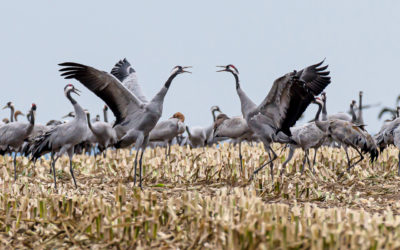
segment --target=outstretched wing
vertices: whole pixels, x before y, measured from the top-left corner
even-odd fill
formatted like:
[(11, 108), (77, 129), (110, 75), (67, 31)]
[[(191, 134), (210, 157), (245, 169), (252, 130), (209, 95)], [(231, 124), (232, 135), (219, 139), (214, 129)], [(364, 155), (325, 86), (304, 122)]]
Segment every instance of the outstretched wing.
[(274, 83), (269, 93), (262, 103), (259, 105), (258, 110), (272, 120), (278, 132), (281, 131), (287, 135), (291, 135), (290, 129), (300, 117), (308, 106), (314, 99), (314, 96), (319, 95), (326, 87), (330, 82), (329, 71), (325, 71), (328, 66), (320, 67), (324, 61), (310, 66), (297, 72), (296, 71), (287, 74), (277, 79)]
[(125, 87), (122, 84), (119, 80), (112, 75), (104, 71), (101, 71), (89, 66), (71, 62), (65, 62), (58, 65), (64, 67), (60, 69), (61, 75), (65, 77), (65, 79), (75, 79), (77, 80), (103, 100), (110, 108), (116, 117), (116, 124), (121, 123), (126, 118), (128, 114), (133, 112), (141, 108), (143, 104), (138, 98)]
[(111, 74), (121, 81), (123, 85), (133, 93), (144, 103), (148, 103), (148, 102), (138, 82), (136, 72), (126, 58), (124, 58), (124, 59), (117, 62), (111, 71)]

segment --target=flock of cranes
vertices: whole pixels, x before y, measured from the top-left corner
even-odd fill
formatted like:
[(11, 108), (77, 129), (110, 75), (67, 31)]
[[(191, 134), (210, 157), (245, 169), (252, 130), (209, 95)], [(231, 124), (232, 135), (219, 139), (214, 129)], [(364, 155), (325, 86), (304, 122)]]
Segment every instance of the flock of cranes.
[[(133, 148), (137, 150), (130, 174), (134, 171), (133, 178), (134, 185), (139, 175), (139, 187), (142, 187), (142, 176), (143, 154), (147, 147), (161, 142), (166, 148), (165, 157), (169, 158), (171, 143), (188, 144), (194, 147), (205, 147), (228, 138), (238, 145), (241, 171), (243, 167), (241, 148), (242, 141), (257, 141), (264, 145), (268, 161), (256, 168), (249, 180), (266, 166), (270, 167), (271, 178), (273, 178), (274, 161), (278, 156), (271, 146), (272, 143), (280, 143), (290, 147), (289, 156), (284, 163), (280, 173), (283, 174), (286, 165), (291, 159), (296, 148), (301, 148), (305, 153), (301, 172), (307, 163), (313, 173), (317, 150), (323, 145), (330, 146), (343, 147), (347, 156), (349, 170), (364, 159), (364, 154), (370, 154), (371, 163), (385, 147), (392, 144), (400, 148), (400, 120), (398, 112), (392, 120), (386, 121), (379, 133), (373, 137), (365, 130), (363, 118), (362, 92), (360, 92), (358, 109), (356, 114), (356, 101), (351, 101), (350, 106), (351, 117), (347, 113), (327, 114), (327, 96), (324, 90), (331, 82), (327, 65), (323, 65), (323, 61), (300, 70), (288, 73), (275, 80), (264, 100), (257, 106), (241, 87), (238, 70), (234, 65), (218, 66), (218, 72), (227, 72), (233, 76), (236, 90), (241, 104), (241, 115), (233, 117), (226, 116), (217, 105), (211, 108), (213, 122), (207, 127), (189, 127), (185, 125), (185, 116), (179, 111), (166, 121), (159, 121), (163, 110), (164, 99), (174, 79), (179, 75), (190, 72), (188, 66), (175, 66), (170, 75), (159, 91), (150, 100), (145, 96), (137, 80), (136, 72), (127, 60), (123, 59), (116, 63), (110, 73), (85, 65), (72, 62), (61, 63), (60, 75), (66, 79), (75, 79), (103, 100), (106, 104), (103, 109), (105, 121), (101, 121), (99, 116), (92, 120), (88, 111), (81, 107), (73, 95), (79, 95), (80, 91), (73, 84), (67, 84), (64, 89), (64, 94), (75, 110), (64, 117), (74, 118), (67, 122), (52, 120), (45, 125), (35, 123), (36, 107), (34, 103), (27, 115), (28, 122), (17, 121), (17, 117), (23, 113), (15, 110), (13, 102), (8, 102), (5, 107), (11, 110), (10, 119), (4, 119), (0, 124), (0, 154), (14, 154), (14, 175), (17, 180), (16, 156), (20, 153), (28, 157), (34, 162), (43, 155), (50, 153), (51, 165), (55, 188), (57, 188), (55, 164), (61, 155), (67, 154), (69, 158), (70, 172), (76, 188), (77, 186), (72, 163), (73, 154), (81, 151), (85, 144), (96, 145), (100, 153), (109, 148)], [(296, 122), (311, 103), (319, 106), (314, 120), (300, 126), (295, 126)], [(352, 148), (359, 154), (359, 160), (352, 162), (349, 157), (348, 148)], [(109, 122), (107, 115), (108, 107), (115, 116), (115, 122)], [(315, 149), (313, 164), (309, 158), (310, 148)], [(181, 136), (186, 130), (187, 138)]]

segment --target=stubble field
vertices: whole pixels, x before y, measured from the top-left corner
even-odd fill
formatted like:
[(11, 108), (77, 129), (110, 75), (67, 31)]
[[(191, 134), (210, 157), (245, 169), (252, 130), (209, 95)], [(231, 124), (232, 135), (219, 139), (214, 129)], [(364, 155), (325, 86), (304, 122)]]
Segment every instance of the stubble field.
[[(300, 171), (304, 153), (299, 149), (287, 167), (286, 174), (280, 177), (278, 171), (289, 150), (284, 151), (275, 163), (275, 177), (272, 182), (268, 166), (249, 183), (249, 178), (253, 170), (266, 160), (262, 145), (242, 146), (244, 167), (241, 173), (237, 148), (224, 144), (218, 148), (196, 149), (173, 146), (170, 158), (166, 161), (164, 148), (148, 149), (144, 156), (144, 174), (143, 191), (134, 186), (129, 174), (135, 154), (130, 154), (129, 150), (107, 151), (107, 158), (78, 155), (74, 156), (74, 167), (79, 189), (74, 188), (69, 171), (68, 157), (63, 157), (57, 163), (58, 190), (54, 190), (49, 160), (42, 159), (34, 166), (25, 158), (18, 158), (18, 181), (13, 180), (12, 159), (8, 156), (0, 157), (0, 244), (5, 248), (108, 248), (123, 249), (127, 248), (194, 249), (265, 249), (346, 248), (361, 249), (400, 248), (400, 207), (399, 178), (397, 174), (397, 148), (388, 148), (373, 165), (366, 159), (338, 180), (338, 176), (347, 166), (346, 155), (342, 149), (324, 148), (318, 152), (315, 168), (317, 174), (313, 174), (307, 169), (301, 176)], [(276, 152), (280, 152), (280, 145), (275, 145)], [(356, 157), (356, 152), (351, 152), (352, 157)]]

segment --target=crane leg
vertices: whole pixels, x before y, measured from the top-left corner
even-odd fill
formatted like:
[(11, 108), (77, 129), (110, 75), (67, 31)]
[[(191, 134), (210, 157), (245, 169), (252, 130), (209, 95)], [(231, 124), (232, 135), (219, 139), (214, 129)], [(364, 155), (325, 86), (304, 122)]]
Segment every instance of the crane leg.
[(293, 157), (295, 149), (291, 144), (289, 147), (289, 153), (287, 158), (283, 164), (282, 165), (282, 169), (280, 175), (282, 176), (286, 169), (286, 165), (290, 162)]
[(52, 151), (51, 156), (51, 162), (52, 160), (51, 166), (53, 174), (54, 182), (54, 186), (57, 191), (56, 175), (55, 166), (55, 164), (56, 162), (58, 158), (58, 155), (55, 160), (54, 158), (54, 154)]
[(239, 152), (240, 166), (240, 170), (242, 173), (243, 169), (243, 162), (242, 158), (241, 147), (242, 141), (240, 141), (239, 144)]
[(400, 176), (400, 150), (398, 156), (399, 161), (398, 166), (398, 176)]
[(69, 161), (70, 165), (70, 172), (74, 182), (75, 188), (77, 188), (77, 183), (75, 178), (72, 164), (72, 160), (74, 149), (72, 146), (71, 149), (68, 150)]
[(307, 158), (308, 158), (308, 149), (306, 149), (305, 151), (304, 149), (305, 156), (304, 154), (303, 164), (301, 170), (301, 174), (303, 174)]
[[(271, 156), (269, 161), (265, 163), (254, 171), (252, 176), (250, 177), (250, 181), (254, 178), (254, 174), (255, 175), (260, 171), (267, 165), (272, 163), (277, 157), (276, 153), (271, 149), (269, 145), (267, 146), (265, 146), (265, 147), (267, 151), (269, 156), (270, 156), (270, 153), (268, 152), (272, 151), (273, 155), (273, 158), (271, 158)], [(271, 175), (273, 179), (273, 164), (269, 167), (271, 167)]]
[(312, 171), (314, 175), (315, 173), (315, 169), (314, 168), (317, 154), (317, 150), (319, 149), (315, 148), (314, 150), (314, 154), (312, 166), (310, 166), (310, 167)]
[(359, 153), (360, 159), (354, 163), (350, 166), (348, 167), (347, 172), (349, 172), (351, 168), (352, 168), (364, 159), (364, 157), (360, 151), (355, 147), (352, 147), (357, 151), (358, 155)]
[(141, 155), (139, 161), (139, 180), (140, 182), (139, 181), (139, 186), (142, 190), (142, 160), (145, 148), (142, 148)]
[(17, 153), (15, 150), (13, 159), (14, 171), (14, 178), (15, 182), (17, 179), (17, 175), (16, 170), (17, 172), (16, 167), (16, 159)]
[(135, 159), (134, 161), (134, 165), (133, 165), (131, 170), (129, 174), (129, 176), (131, 175), (133, 168), (134, 170), (134, 175), (133, 177), (134, 181), (134, 185), (136, 185), (136, 175), (137, 163), (138, 155), (140, 151), (140, 148), (136, 153)]
[(307, 155), (307, 163), (309, 167), (310, 171), (312, 171), (313, 174), (315, 174), (314, 168), (313, 167), (310, 162), (309, 156), (309, 152)]

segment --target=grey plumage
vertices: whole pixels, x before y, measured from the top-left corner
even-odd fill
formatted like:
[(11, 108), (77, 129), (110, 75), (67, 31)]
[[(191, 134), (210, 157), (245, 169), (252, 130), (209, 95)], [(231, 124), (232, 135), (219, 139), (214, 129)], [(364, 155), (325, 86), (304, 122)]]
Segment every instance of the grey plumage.
[(268, 94), (258, 107), (245, 93), (240, 87), (238, 70), (233, 65), (221, 66), (223, 71), (231, 72), (235, 78), (237, 93), (240, 99), (241, 105), (241, 109), (243, 116), (246, 120), (249, 127), (263, 143), (270, 160), (266, 163), (255, 170), (252, 177), (269, 164), (271, 169), (271, 176), (273, 179), (273, 161), (278, 157), (269, 145), (273, 142), (288, 143), (294, 143), (290, 138), (291, 134), (290, 129), (296, 122), (308, 106), (314, 99), (314, 95), (319, 95), (330, 82), (329, 71), (325, 71), (328, 66), (321, 66), (323, 61), (317, 64), (312, 65), (302, 70), (289, 73), (275, 80)]
[(150, 142), (164, 142), (165, 145), (166, 143), (166, 156), (167, 158), (170, 154), (170, 149), (172, 142), (173, 139), (179, 135), (183, 134), (185, 131), (184, 116), (180, 112), (176, 112), (172, 117), (167, 120), (159, 122), (157, 124), (151, 132), (150, 131), (149, 138)]
[(32, 107), (29, 114), (31, 114), (29, 123), (23, 122), (12, 122), (4, 125), (0, 127), (0, 150), (3, 154), (8, 151), (14, 151), (14, 175), (15, 181), (17, 177), (16, 170), (16, 155), (20, 150), (24, 142), (29, 136), (32, 132), (34, 127), (35, 121), (35, 117), (36, 105), (32, 103)]
[(131, 75), (135, 73), (126, 59), (117, 63), (113, 69), (111, 74), (96, 69), (92, 67), (76, 63), (69, 62), (60, 64), (62, 75), (67, 79), (75, 79), (79, 81), (86, 87), (93, 92), (104, 101), (114, 114), (116, 118), (114, 128), (117, 134), (118, 142), (114, 145), (118, 148), (131, 146), (134, 143), (137, 150), (134, 166), (135, 171), (134, 176), (134, 182), (136, 185), (136, 168), (138, 155), (140, 151), (139, 170), (140, 181), (139, 186), (142, 187), (142, 156), (149, 139), (149, 133), (156, 125), (162, 114), (163, 102), (172, 81), (177, 75), (186, 72), (186, 67), (176, 66), (160, 91), (155, 95), (151, 101), (147, 101), (144, 96), (138, 88), (138, 84)]
[[(378, 156), (378, 152), (377, 147), (372, 137), (365, 131), (360, 127), (351, 122), (343, 120), (335, 119), (331, 119), (327, 121), (319, 121), (319, 115), (321, 111), (323, 103), (319, 99), (314, 102), (318, 104), (319, 108), (316, 114), (315, 123), (320, 130), (328, 136), (332, 137), (336, 141), (340, 142), (345, 149), (348, 162), (348, 166), (347, 171), (348, 171), (357, 164), (364, 159), (362, 153), (369, 153), (371, 161), (372, 163)], [(347, 152), (347, 147), (351, 147), (356, 150), (359, 155), (359, 160), (352, 164)]]
[(93, 137), (92, 139), (91, 137), (91, 142), (97, 143), (100, 152), (102, 152), (109, 147), (114, 145), (117, 141), (117, 137), (115, 131), (109, 123), (104, 122), (100, 121), (94, 122), (95, 123), (90, 122), (90, 115), (88, 111), (87, 114), (88, 126), (90, 130)]
[(71, 97), (71, 93), (75, 93), (79, 95), (77, 89), (72, 84), (68, 84), (64, 89), (64, 94), (70, 101), (74, 108), (75, 114), (75, 118), (72, 120), (54, 127), (38, 137), (36, 137), (30, 150), (32, 156), (32, 160), (35, 160), (41, 156), (49, 152), (51, 153), (52, 167), (55, 188), (57, 188), (55, 166), (55, 164), (59, 157), (66, 153), (68, 154), (70, 163), (70, 172), (74, 182), (75, 188), (77, 185), (72, 166), (72, 159), (74, 152), (74, 146), (85, 140), (88, 128), (87, 124), (86, 115), (81, 106)]
[(218, 138), (219, 137), (225, 137), (233, 139), (238, 141), (239, 147), (239, 153), (240, 167), (242, 172), (243, 166), (242, 160), (241, 145), (242, 141), (246, 140), (251, 141), (254, 134), (251, 130), (247, 124), (246, 120), (242, 117), (239, 116), (230, 118), (224, 114), (219, 114), (216, 119), (214, 123), (214, 127), (213, 136)]

